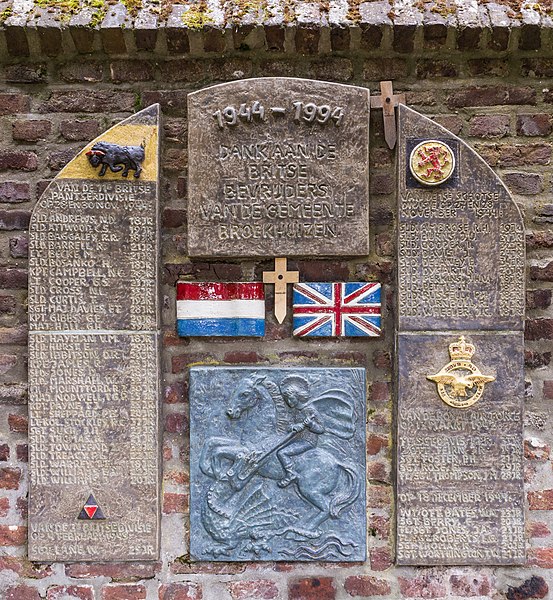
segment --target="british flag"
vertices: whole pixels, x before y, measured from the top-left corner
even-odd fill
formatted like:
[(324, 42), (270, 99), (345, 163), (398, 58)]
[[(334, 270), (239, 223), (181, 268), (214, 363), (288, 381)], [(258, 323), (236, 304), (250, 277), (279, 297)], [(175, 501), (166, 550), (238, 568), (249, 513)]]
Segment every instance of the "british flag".
[(330, 337), (377, 336), (381, 333), (381, 284), (376, 282), (370, 283), (348, 282), (346, 283), (299, 283), (294, 285), (293, 308), (293, 334), (300, 337), (307, 336)]

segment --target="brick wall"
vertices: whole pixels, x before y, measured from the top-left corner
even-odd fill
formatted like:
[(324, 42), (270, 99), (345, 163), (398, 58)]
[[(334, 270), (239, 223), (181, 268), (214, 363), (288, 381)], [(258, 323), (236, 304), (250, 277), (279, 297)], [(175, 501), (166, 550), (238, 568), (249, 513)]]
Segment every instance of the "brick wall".
[[(552, 165), (553, 51), (549, 31), (534, 25), (454, 28), (439, 20), (423, 25), (362, 24), (354, 27), (249, 27), (206, 30), (204, 34), (178, 29), (149, 33), (112, 29), (106, 31), (6, 28), (1, 38), (0, 143), (0, 446), (0, 597), (12, 600), (133, 600), (342, 600), (352, 598), (545, 598), (553, 587), (553, 476), (550, 449), (553, 439), (550, 403), (553, 399), (552, 344), (553, 218)], [(384, 288), (384, 335), (380, 340), (297, 341), (290, 338), (290, 321), (279, 326), (269, 313), (267, 337), (261, 341), (235, 342), (180, 339), (175, 335), (175, 283), (179, 277), (191, 280), (259, 280), (271, 261), (191, 260), (186, 256), (186, 93), (207, 85), (239, 78), (279, 75), (317, 78), (378, 88), (378, 79), (393, 79), (395, 90), (407, 92), (407, 103), (466, 139), (502, 177), (526, 216), (528, 260), (526, 347), (527, 408), (525, 449), (527, 492), (528, 564), (519, 568), (397, 568), (393, 566), (392, 406), (395, 245), (394, 154), (384, 146), (381, 114), (375, 110), (371, 118), (371, 255), (355, 259), (319, 260), (307, 257), (289, 262), (305, 280), (381, 280)], [(33, 565), (25, 559), (27, 488), (27, 232), (31, 210), (42, 190), (79, 148), (114, 123), (151, 102), (160, 102), (163, 110), (162, 231), (163, 381), (162, 408), (163, 442), (162, 554), (159, 563)], [(293, 563), (191, 563), (188, 558), (188, 431), (187, 368), (192, 364), (223, 364), (364, 366), (368, 371), (368, 521), (369, 557), (365, 564)]]

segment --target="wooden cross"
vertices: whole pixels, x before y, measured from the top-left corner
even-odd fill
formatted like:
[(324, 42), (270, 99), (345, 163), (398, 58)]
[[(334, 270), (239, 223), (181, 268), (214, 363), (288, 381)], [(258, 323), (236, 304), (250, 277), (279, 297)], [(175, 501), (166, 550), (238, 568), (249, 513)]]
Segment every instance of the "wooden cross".
[(393, 85), (391, 81), (384, 81), (380, 83), (381, 96), (371, 96), (371, 108), (382, 108), (383, 112), (385, 141), (390, 149), (394, 149), (397, 139), (397, 132), (395, 114), (395, 106), (406, 103), (405, 94), (394, 94), (393, 89)]
[(275, 258), (275, 271), (263, 272), (263, 283), (274, 284), (275, 295), (274, 308), (275, 315), (278, 322), (282, 323), (285, 318), (287, 310), (287, 284), (299, 282), (299, 271), (287, 271), (287, 258)]

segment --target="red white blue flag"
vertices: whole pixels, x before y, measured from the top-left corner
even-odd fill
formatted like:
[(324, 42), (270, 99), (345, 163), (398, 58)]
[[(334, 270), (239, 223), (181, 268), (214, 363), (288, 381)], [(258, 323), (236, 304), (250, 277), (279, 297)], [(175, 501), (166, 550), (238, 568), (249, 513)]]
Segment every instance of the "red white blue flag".
[(265, 311), (264, 284), (259, 282), (253, 283), (177, 282), (177, 331), (180, 336), (253, 336), (260, 337), (264, 335), (265, 327)]
[(381, 283), (368, 283), (348, 282), (346, 283), (299, 283), (294, 285), (293, 308), (293, 332), (295, 336), (341, 337), (370, 336), (379, 336), (381, 332)]

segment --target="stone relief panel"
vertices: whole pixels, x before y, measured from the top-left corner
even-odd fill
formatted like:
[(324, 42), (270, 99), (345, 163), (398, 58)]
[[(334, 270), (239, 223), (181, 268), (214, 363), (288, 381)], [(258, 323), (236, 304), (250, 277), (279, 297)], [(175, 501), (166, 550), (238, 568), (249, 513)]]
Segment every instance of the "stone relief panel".
[(365, 476), (365, 369), (194, 367), (190, 371), (191, 463), (191, 555), (195, 560), (249, 561), (256, 560), (299, 561), (364, 561), (366, 553)]

